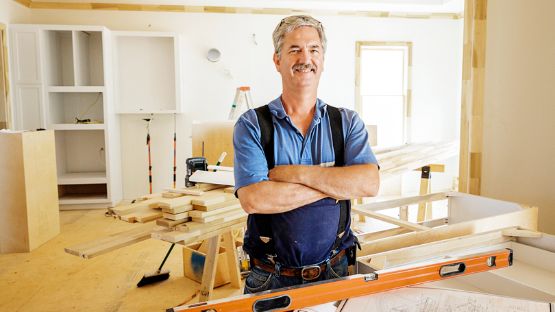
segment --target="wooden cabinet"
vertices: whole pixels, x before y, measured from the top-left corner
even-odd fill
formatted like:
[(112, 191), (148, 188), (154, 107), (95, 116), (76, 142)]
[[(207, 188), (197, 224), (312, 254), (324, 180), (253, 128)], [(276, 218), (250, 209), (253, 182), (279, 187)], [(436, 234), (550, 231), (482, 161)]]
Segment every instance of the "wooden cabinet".
[(25, 252), (33, 250), (60, 233), (55, 150), (54, 130), (16, 133), (0, 133), (0, 145), (2, 149), (0, 157), (0, 253)]
[(110, 71), (111, 57), (110, 31), (101, 26), (25, 25), (10, 25), (12, 61), (14, 87), (15, 127), (21, 130), (43, 128), (55, 130), (57, 163), (57, 176), (61, 208), (103, 208), (116, 205), (122, 197), (119, 132), (119, 120), (113, 111), (112, 88)]

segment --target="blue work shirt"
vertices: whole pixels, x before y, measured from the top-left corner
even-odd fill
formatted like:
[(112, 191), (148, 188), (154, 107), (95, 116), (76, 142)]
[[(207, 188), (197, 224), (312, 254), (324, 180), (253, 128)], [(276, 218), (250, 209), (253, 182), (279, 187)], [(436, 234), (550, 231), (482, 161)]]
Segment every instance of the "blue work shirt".
[[(299, 267), (322, 262), (328, 258), (332, 250), (337, 232), (339, 220), (339, 204), (333, 199), (327, 198), (287, 212), (272, 215), (272, 225), (274, 244), (278, 261), (283, 265), (289, 267)], [(327, 104), (317, 98), (314, 117), (305, 137), (301, 133), (286, 114), (280, 97), (269, 103), (274, 127), (274, 153), (275, 165), (316, 165), (329, 167), (334, 165), (335, 159), (330, 122), (327, 111)], [(252, 109), (243, 114), (235, 125), (233, 141), (234, 145), (234, 165), (235, 189), (268, 180), (268, 167), (261, 141), (261, 134), (256, 112)], [(368, 142), (368, 134), (364, 124), (356, 112), (340, 107), (345, 147), (345, 165), (368, 164), (377, 162)], [(261, 242), (251, 217), (249, 219), (243, 247), (252, 256), (259, 258), (264, 257), (261, 253)], [(350, 231), (350, 219), (339, 249), (344, 249), (353, 245), (354, 235)], [(276, 196), (287, 196), (287, 194), (276, 194)]]

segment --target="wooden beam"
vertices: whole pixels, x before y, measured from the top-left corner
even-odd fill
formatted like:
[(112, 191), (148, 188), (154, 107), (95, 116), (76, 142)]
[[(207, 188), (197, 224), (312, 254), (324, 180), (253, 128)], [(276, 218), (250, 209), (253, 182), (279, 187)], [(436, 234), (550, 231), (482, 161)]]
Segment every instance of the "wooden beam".
[(230, 275), (230, 280), (232, 287), (240, 289), (241, 285), (241, 277), (240, 273), (237, 252), (237, 248), (235, 245), (235, 241), (232, 234), (231, 230), (223, 234), (223, 239), (224, 247), (226, 250), (226, 254), (228, 266), (228, 270)]
[(461, 113), (460, 149), (459, 172), (459, 191), (479, 195), (481, 191), (481, 177), (483, 122), (486, 46), (487, 20), (487, 0), (465, 0), (465, 7), (463, 57), (463, 65)]
[(208, 239), (208, 250), (206, 254), (204, 265), (203, 275), (202, 280), (200, 291), (199, 301), (202, 302), (209, 301), (211, 297), (212, 292), (214, 285), (218, 256), (217, 258), (220, 247), (220, 235), (216, 235)]

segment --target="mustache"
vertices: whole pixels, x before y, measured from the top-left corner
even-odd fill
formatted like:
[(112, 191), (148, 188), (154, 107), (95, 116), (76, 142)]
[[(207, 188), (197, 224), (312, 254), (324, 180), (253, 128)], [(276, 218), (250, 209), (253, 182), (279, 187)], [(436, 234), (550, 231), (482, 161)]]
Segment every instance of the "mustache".
[(305, 70), (309, 69), (310, 70), (315, 70), (315, 72), (317, 68), (311, 64), (309, 63), (305, 63), (307, 64), (297, 64), (293, 66), (293, 70)]

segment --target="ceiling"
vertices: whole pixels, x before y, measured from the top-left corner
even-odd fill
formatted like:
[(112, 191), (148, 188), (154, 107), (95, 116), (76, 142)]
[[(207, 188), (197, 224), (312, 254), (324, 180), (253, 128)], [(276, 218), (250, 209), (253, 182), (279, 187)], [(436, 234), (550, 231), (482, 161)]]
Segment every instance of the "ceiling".
[[(172, 5), (204, 6), (231, 7), (239, 8), (243, 7), (254, 8), (280, 8), (314, 10), (334, 10), (339, 11), (350, 10), (373, 11), (404, 12), (454, 13), (462, 13), (464, 9), (464, 0), (56, 0), (57, 3), (94, 3), (129, 4)], [(52, 0), (33, 0), (34, 3), (43, 2), (52, 2)]]

